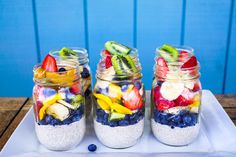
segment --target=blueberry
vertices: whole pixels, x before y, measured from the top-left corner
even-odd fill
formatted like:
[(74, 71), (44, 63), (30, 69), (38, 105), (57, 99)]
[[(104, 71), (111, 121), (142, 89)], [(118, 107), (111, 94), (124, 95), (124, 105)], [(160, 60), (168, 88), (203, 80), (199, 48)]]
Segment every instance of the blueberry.
[(81, 72), (81, 77), (83, 78), (87, 78), (91, 75), (90, 74), (88, 69), (84, 67), (83, 70), (83, 72)]
[(176, 128), (172, 125), (171, 128), (172, 129)]
[(123, 85), (121, 88), (122, 92), (124, 92), (128, 89), (128, 85)]
[(50, 115), (47, 115), (45, 118), (45, 120), (46, 124), (50, 124), (51, 120), (55, 119)]
[(118, 126), (118, 122), (116, 121), (110, 121), (109, 124), (109, 126), (113, 127)]
[(91, 144), (88, 146), (88, 150), (91, 152), (92, 152), (96, 151), (97, 147), (95, 144)]
[(68, 118), (64, 120), (63, 123), (64, 124), (68, 125), (73, 122), (70, 120), (72, 119)]
[(178, 123), (181, 121), (181, 116), (179, 115), (175, 115), (175, 116), (172, 120), (173, 122)]
[(134, 86), (139, 90), (140, 90), (142, 86), (141, 82), (137, 81), (135, 83), (134, 81)]
[(105, 111), (101, 109), (97, 109), (96, 112), (97, 117), (102, 117), (102, 119), (105, 113)]
[(59, 125), (59, 121), (55, 119), (54, 119), (50, 121), (50, 125), (56, 126), (54, 125)]
[(63, 68), (61, 68), (57, 71), (61, 72), (65, 72), (66, 70), (66, 69), (62, 67)]
[(97, 119), (97, 122), (102, 123), (103, 123), (103, 117), (97, 117), (96, 121)]
[(80, 115), (76, 114), (78, 115), (73, 116), (72, 120), (73, 122), (78, 121), (81, 119), (81, 115)]
[(98, 88), (96, 92), (96, 93), (101, 94), (107, 95), (108, 93), (108, 87), (104, 89), (102, 88)]
[(47, 125), (46, 121), (44, 120), (42, 120), (38, 122), (40, 126), (41, 125)]
[(181, 115), (183, 115), (187, 114), (188, 111), (186, 110), (182, 110), (178, 113)]
[(183, 121), (184, 123), (189, 125), (191, 123), (192, 119), (190, 115), (187, 115), (183, 117)]
[(130, 121), (128, 120), (130, 120), (130, 116), (129, 115), (125, 115), (124, 120)]
[(196, 114), (194, 114), (190, 117), (192, 117), (192, 125), (195, 125), (197, 123), (198, 119), (198, 115)]
[(55, 89), (49, 88), (44, 88), (43, 93), (44, 97), (47, 97), (45, 98), (55, 95), (57, 93)]
[(105, 125), (109, 125), (108, 118), (109, 116), (106, 112), (103, 117), (103, 119), (102, 124)]
[(120, 120), (119, 122), (119, 126), (125, 126), (129, 125), (129, 121), (125, 120)]

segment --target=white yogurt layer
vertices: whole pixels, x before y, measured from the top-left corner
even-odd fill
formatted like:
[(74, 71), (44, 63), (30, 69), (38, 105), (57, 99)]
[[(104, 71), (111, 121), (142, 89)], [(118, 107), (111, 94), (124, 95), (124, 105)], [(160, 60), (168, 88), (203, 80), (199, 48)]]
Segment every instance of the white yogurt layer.
[(101, 143), (102, 143), (106, 146), (112, 148), (126, 148), (135, 145), (142, 135), (144, 128), (144, 119), (141, 120), (137, 123), (132, 125), (124, 126), (111, 127), (107, 125), (103, 125), (94, 119), (94, 126), (95, 132), (97, 136)]
[(156, 120), (152, 119), (151, 121), (151, 125), (152, 131), (155, 137), (160, 141), (168, 145), (179, 146), (190, 144), (198, 135), (199, 133), (200, 125), (198, 122), (196, 125), (183, 128), (175, 127), (173, 130), (170, 126), (161, 124), (154, 121)]
[(35, 125), (36, 134), (38, 138), (38, 139), (42, 145), (43, 144), (46, 147), (51, 150), (66, 150), (70, 149), (75, 146), (79, 144), (83, 138), (85, 133), (86, 127), (85, 121), (85, 117), (83, 116), (80, 120), (72, 123), (68, 125), (59, 125), (55, 126), (49, 125), (38, 125), (36, 122)]

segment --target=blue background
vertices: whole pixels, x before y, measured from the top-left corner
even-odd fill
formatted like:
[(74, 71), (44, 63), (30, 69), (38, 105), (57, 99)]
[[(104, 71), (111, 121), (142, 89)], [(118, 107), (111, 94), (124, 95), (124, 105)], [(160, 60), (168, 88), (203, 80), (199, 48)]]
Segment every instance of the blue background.
[(94, 75), (99, 58), (100, 51), (107, 40), (114, 40), (130, 46), (138, 48), (143, 69), (144, 76), (143, 80), (147, 89), (151, 89), (151, 82), (153, 73), (152, 69), (154, 62), (155, 48), (165, 43), (189, 45), (195, 49), (195, 53), (201, 64), (201, 71), (202, 75), (201, 80), (204, 88), (209, 89), (215, 93), (236, 93), (236, 9), (234, 0), (145, 0), (50, 0), (0, 0), (0, 79), (1, 83), (0, 96), (31, 96), (33, 83), (32, 78), (32, 69), (33, 65), (41, 61), (50, 50), (66, 46), (77, 46), (87, 48), (90, 56), (90, 62)]

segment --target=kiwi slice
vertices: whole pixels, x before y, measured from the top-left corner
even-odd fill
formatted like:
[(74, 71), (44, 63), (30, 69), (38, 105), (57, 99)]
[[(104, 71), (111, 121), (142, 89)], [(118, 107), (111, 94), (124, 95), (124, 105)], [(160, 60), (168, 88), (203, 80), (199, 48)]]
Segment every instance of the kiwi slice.
[(114, 54), (119, 55), (125, 55), (129, 54), (129, 53), (131, 50), (132, 49), (124, 45), (118, 43), (114, 41), (108, 41), (105, 43), (105, 47), (111, 54), (116, 55)]
[(59, 54), (63, 59), (70, 58), (78, 57), (78, 56), (77, 52), (76, 52), (69, 48), (63, 47), (59, 52)]
[(160, 49), (161, 50), (160, 53), (161, 57), (162, 57), (169, 62), (175, 62), (178, 58), (178, 54), (180, 53), (176, 50), (177, 49), (168, 44), (164, 44)]
[(112, 111), (109, 117), (109, 121), (116, 121), (121, 120), (125, 118), (125, 114), (124, 114), (113, 112)]
[(131, 57), (129, 56), (125, 56), (113, 55), (112, 60), (111, 58), (112, 64), (117, 75), (121, 75), (134, 73), (137, 72), (137, 69)]

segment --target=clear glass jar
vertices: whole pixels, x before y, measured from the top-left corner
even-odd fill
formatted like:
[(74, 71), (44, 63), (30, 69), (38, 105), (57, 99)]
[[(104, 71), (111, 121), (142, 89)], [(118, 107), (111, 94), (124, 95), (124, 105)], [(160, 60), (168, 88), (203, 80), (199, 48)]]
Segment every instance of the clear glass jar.
[(132, 72), (126, 69), (120, 70), (122, 74), (118, 74), (115, 70), (114, 66), (122, 66), (121, 60), (112, 63), (108, 60), (114, 57), (105, 50), (101, 52), (101, 58), (97, 68), (96, 78), (97, 78), (93, 93), (94, 93), (94, 126), (95, 132), (98, 138), (105, 146), (113, 148), (126, 148), (135, 145), (140, 138), (143, 132), (144, 126), (145, 100), (145, 93), (144, 86), (141, 80), (142, 76), (141, 71), (141, 67), (138, 58), (137, 50), (133, 49), (129, 54), (130, 59), (134, 64), (136, 71)]
[(49, 54), (56, 58), (60, 58), (64, 60), (71, 60), (77, 62), (79, 65), (80, 76), (85, 98), (85, 110), (86, 116), (89, 116), (91, 112), (92, 108), (92, 74), (91, 69), (89, 65), (89, 60), (87, 50), (83, 48), (75, 47), (70, 47), (71, 50), (77, 53), (77, 55), (73, 56), (67, 55), (69, 56), (64, 55), (60, 55), (60, 51), (61, 51), (64, 49), (69, 49), (67, 48), (63, 48), (59, 50), (50, 51), (50, 53)]
[(155, 75), (152, 86), (151, 100), (152, 104), (151, 125), (154, 136), (161, 142), (168, 145), (176, 146), (180, 146), (190, 144), (198, 136), (200, 125), (200, 117), (201, 95), (202, 91), (201, 84), (199, 79), (200, 75), (199, 70), (200, 66), (193, 53), (193, 49), (189, 47), (181, 46), (174, 46), (178, 53), (178, 59), (174, 61), (162, 61), (169, 57), (166, 53), (162, 48), (157, 48), (157, 57), (155, 58), (154, 75)]
[(67, 150), (79, 144), (83, 138), (85, 131), (86, 126), (85, 122), (84, 109), (84, 97), (80, 81), (80, 75), (78, 69), (78, 64), (70, 61), (56, 60), (57, 67), (59, 70), (59, 72), (50, 72), (46, 71), (42, 68), (41, 64), (35, 65), (33, 70), (34, 74), (34, 79), (33, 96), (36, 134), (40, 143), (46, 147), (51, 150)]

